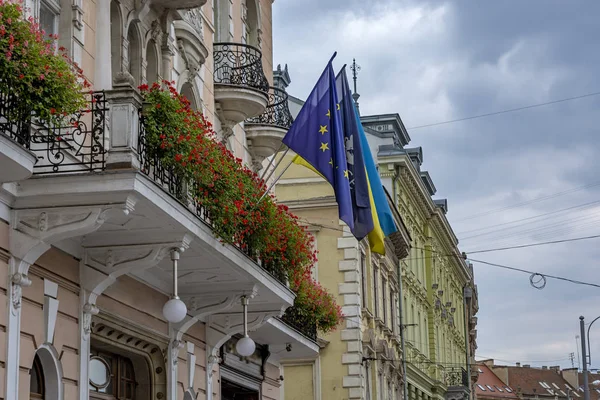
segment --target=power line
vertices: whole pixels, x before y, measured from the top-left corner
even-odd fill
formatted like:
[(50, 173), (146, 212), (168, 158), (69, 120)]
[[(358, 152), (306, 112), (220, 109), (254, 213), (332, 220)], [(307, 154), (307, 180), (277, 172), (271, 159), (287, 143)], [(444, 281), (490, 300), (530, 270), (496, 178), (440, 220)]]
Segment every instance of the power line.
[[(596, 204), (600, 204), (600, 199), (595, 201), (586, 203), (557, 210), (529, 217), (519, 219), (503, 223), (493, 225), (481, 228), (473, 229), (468, 231), (464, 231), (456, 234), (462, 234), (476, 232), (497, 227), (509, 225), (526, 221), (528, 221), (546, 216), (557, 214), (575, 209), (588, 207)], [(509, 229), (513, 229), (515, 227), (508, 227), (498, 230), (494, 230), (462, 238), (460, 240), (465, 240), (473, 238), (487, 235), (501, 231)]]
[(473, 219), (495, 213), (497, 212), (532, 204), (537, 202), (546, 200), (558, 197), (578, 191), (593, 187), (600, 186), (600, 182), (596, 182), (564, 191), (555, 193), (549, 195), (543, 196), (530, 200), (499, 208), (471, 215), (467, 217), (455, 220), (455, 222), (460, 222)]
[(583, 240), (587, 240), (591, 239), (600, 238), (600, 235), (591, 235), (593, 236), (588, 236), (569, 239), (565, 239), (552, 241), (543, 242), (520, 245), (505, 247), (490, 249), (467, 252), (465, 253), (470, 254), (485, 253), (489, 252), (502, 251), (506, 250), (533, 247), (552, 244), (571, 242)]
[(546, 284), (546, 279), (549, 278), (564, 281), (575, 284), (590, 286), (600, 288), (600, 284), (588, 282), (581, 281), (563, 277), (539, 273), (518, 268), (508, 266), (469, 258), (470, 261), (491, 266), (525, 273), (530, 274), (530, 282), (533, 287), (539, 289), (543, 289)]
[(541, 103), (520, 107), (493, 112), (471, 116), (457, 119), (444, 121), (407, 128), (409, 130), (419, 129), (429, 127), (442, 125), (464, 121), (476, 119), (508, 113), (545, 106), (578, 99), (600, 95), (600, 91), (587, 94)]

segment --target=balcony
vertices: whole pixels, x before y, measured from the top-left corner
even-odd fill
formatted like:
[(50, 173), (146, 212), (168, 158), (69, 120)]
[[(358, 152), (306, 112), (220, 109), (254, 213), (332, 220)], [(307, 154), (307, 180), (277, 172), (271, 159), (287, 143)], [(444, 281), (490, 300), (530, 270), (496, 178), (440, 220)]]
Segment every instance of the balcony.
[(319, 354), (320, 347), (317, 343), (317, 328), (314, 322), (309, 319), (298, 314), (294, 307), (289, 307), (281, 318), (271, 318), (267, 323), (249, 335), (256, 341), (269, 346), (271, 354), (276, 355), (277, 361), (296, 360), (305, 360), (316, 359)]
[(262, 61), (262, 54), (259, 49), (248, 45), (236, 43), (215, 43), (213, 47), (214, 59), (214, 71), (215, 99), (218, 104), (218, 111), (222, 122), (231, 127), (245, 120), (259, 115), (265, 111), (268, 101), (269, 84), (263, 70)]
[(242, 319), (240, 296), (249, 296), (248, 321), (249, 329), (258, 329), (274, 316), (279, 316), (294, 302), (294, 295), (287, 285), (287, 276), (280, 266), (263, 263), (250, 249), (243, 250), (240, 245), (223, 243), (213, 234), (210, 216), (192, 198), (189, 185), (148, 153), (143, 125), (139, 115), (142, 104), (139, 92), (131, 88), (123, 88), (109, 92), (90, 94), (90, 108), (70, 118), (65, 127), (49, 127), (39, 123), (31, 124), (31, 135), (9, 139), (28, 147), (37, 157), (33, 178), (3, 187), (14, 200), (11, 235), (23, 243), (24, 254), (18, 258), (30, 260), (40, 250), (53, 245), (83, 260), (81, 284), (88, 294), (89, 310), (94, 310), (95, 299), (121, 276), (128, 275), (167, 295), (172, 293), (173, 263), (169, 256), (174, 248), (183, 249), (179, 263), (179, 295), (188, 306), (188, 317), (174, 331), (180, 336), (198, 320), (207, 323), (207, 346), (218, 348), (229, 335), (239, 333)]
[(27, 179), (29, 176), (50, 173), (87, 172), (104, 170), (105, 163), (105, 135), (107, 103), (104, 92), (87, 93), (87, 108), (68, 118), (60, 125), (52, 125), (40, 120), (33, 114), (26, 112), (19, 113), (21, 117), (11, 118), (6, 110), (18, 108), (15, 99), (5, 95), (0, 101), (0, 128), (4, 134), (0, 136), (3, 142), (0, 160), (0, 183)]
[(469, 377), (467, 371), (463, 368), (451, 368), (445, 370), (445, 383), (448, 388), (445, 397), (449, 400), (463, 399), (465, 400), (469, 399), (470, 390), (469, 385)]
[(189, 9), (202, 7), (208, 0), (152, 0), (151, 4), (156, 6), (160, 8), (177, 10), (178, 9)]
[(281, 145), (281, 141), (294, 121), (288, 107), (288, 96), (285, 90), (273, 87), (269, 89), (269, 97), (267, 107), (263, 113), (255, 117), (247, 119), (245, 123), (246, 136), (249, 143), (249, 148), (254, 161), (261, 162), (265, 159), (273, 155)]

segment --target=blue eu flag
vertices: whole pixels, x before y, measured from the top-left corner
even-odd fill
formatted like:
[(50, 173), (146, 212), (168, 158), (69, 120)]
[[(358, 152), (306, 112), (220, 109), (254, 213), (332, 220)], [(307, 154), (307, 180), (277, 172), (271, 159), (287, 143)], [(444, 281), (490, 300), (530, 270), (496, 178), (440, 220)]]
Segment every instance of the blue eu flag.
[(340, 104), (347, 163), (347, 169), (349, 172), (349, 179), (354, 219), (354, 228), (352, 231), (353, 235), (359, 240), (363, 239), (370, 232), (374, 229), (374, 225), (369, 195), (369, 189), (363, 156), (363, 153), (354, 103), (346, 74), (345, 66), (338, 75), (336, 79), (337, 93)]
[(352, 201), (350, 186), (350, 173), (348, 169), (342, 124), (341, 108), (337, 96), (335, 75), (332, 65), (332, 58), (319, 79), (288, 132), (282, 141), (324, 177), (333, 187), (339, 211), (339, 218), (354, 231), (354, 221)]

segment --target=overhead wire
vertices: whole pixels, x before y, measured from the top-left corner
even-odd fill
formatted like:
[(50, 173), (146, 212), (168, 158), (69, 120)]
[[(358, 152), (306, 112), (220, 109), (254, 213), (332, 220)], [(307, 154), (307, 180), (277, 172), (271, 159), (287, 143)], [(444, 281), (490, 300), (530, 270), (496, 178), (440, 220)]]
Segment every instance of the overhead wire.
[(554, 244), (572, 242), (591, 239), (600, 238), (600, 235), (592, 235), (590, 236), (580, 237), (568, 239), (564, 239), (537, 243), (532, 243), (521, 245), (512, 246), (496, 248), (481, 250), (470, 251), (464, 253), (471, 254), (475, 254), (492, 252), (524, 248), (540, 246)]
[[(480, 228), (464, 231), (457, 233), (457, 235), (468, 233), (476, 232), (480, 231), (513, 224), (532, 220), (547, 216), (561, 213), (567, 211), (588, 207), (593, 205), (600, 204), (600, 199), (595, 201), (586, 203), (561, 209), (532, 216), (518, 219), (502, 223)], [(466, 237), (462, 237), (461, 240), (465, 240), (476, 237), (485, 236), (495, 232), (504, 230), (512, 228), (502, 228), (502, 229), (478, 234), (476, 235)]]
[[(590, 282), (586, 282), (574, 279), (553, 275), (537, 272), (527, 270), (523, 269), (500, 264), (469, 258), (469, 261), (486, 265), (499, 268), (526, 273), (530, 275), (530, 283), (534, 288), (538, 289), (542, 289), (545, 287), (547, 278), (563, 281), (575, 284), (589, 286), (597, 288), (600, 288), (600, 284)], [(540, 278), (540, 281), (536, 281), (535, 278)]]
[(593, 92), (587, 94), (565, 98), (560, 99), (546, 102), (529, 105), (515, 108), (508, 109), (466, 117), (422, 125), (406, 128), (409, 130), (421, 129), (423, 128), (444, 125), (459, 122), (476, 119), (492, 116), (540, 107), (564, 102), (600, 95), (600, 92)]
[(564, 191), (554, 193), (549, 195), (538, 197), (534, 199), (518, 203), (503, 207), (482, 212), (470, 215), (470, 216), (454, 220), (456, 222), (460, 222), (473, 219), (492, 214), (498, 212), (516, 208), (542, 201), (555, 198), (589, 188), (593, 187), (600, 186), (600, 182), (588, 184), (574, 188)]

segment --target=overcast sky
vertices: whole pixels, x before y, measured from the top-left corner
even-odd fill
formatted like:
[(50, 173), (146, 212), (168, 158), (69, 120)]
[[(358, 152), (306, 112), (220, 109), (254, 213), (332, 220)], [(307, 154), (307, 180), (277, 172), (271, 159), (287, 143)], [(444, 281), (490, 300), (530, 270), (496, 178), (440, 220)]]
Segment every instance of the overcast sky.
[[(287, 92), (302, 99), (307, 96), (332, 53), (337, 50), (336, 69), (355, 58), (361, 67), (358, 84), (362, 114), (399, 113), (412, 139), (409, 146), (424, 146), (424, 169), (429, 171), (438, 190), (436, 197), (449, 199), (449, 218), (460, 240), (461, 251), (469, 251), (600, 234), (600, 95), (496, 116), (417, 129), (413, 127), (556, 100), (600, 91), (600, 3), (594, 0), (574, 2), (544, 0), (467, 2), (368, 0), (278, 0), (273, 4), (274, 63), (288, 64), (292, 82)], [(577, 353), (575, 336), (579, 334), (579, 315), (584, 315), (588, 321), (600, 315), (600, 289), (548, 279), (545, 290), (531, 288), (528, 275), (475, 264), (476, 279), (479, 289), (478, 356), (513, 362), (570, 367), (569, 353)], [(509, 251), (471, 255), (476, 259), (600, 284), (600, 238), (591, 240)], [(592, 329), (592, 365), (600, 369), (600, 321)], [(547, 215), (510, 224), (516, 220), (543, 215)], [(531, 202), (558, 193), (562, 194)]]

